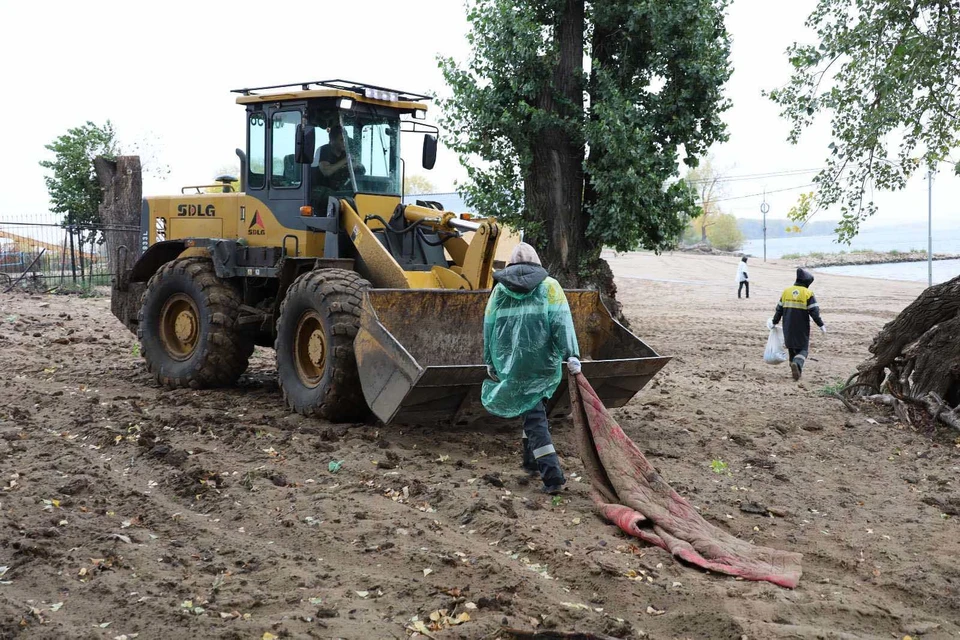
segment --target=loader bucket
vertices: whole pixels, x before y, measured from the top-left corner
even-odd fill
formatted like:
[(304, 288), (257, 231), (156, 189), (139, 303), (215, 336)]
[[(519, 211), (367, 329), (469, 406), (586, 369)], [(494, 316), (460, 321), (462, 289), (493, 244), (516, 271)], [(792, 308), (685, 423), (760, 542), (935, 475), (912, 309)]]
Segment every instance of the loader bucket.
[[(361, 325), (355, 340), (355, 351), (361, 383), (367, 404), (378, 418), (386, 424), (466, 424), (478, 419), (494, 422), (502, 420), (486, 413), (480, 401), (481, 386), (487, 374), (483, 359), (483, 315), (490, 291), (373, 289), (365, 294), (361, 317)], [(582, 371), (608, 408), (623, 407), (671, 358), (660, 356), (611, 317), (596, 291), (566, 291), (581, 351)], [(568, 385), (562, 382), (546, 407), (551, 416), (566, 415), (570, 412)]]

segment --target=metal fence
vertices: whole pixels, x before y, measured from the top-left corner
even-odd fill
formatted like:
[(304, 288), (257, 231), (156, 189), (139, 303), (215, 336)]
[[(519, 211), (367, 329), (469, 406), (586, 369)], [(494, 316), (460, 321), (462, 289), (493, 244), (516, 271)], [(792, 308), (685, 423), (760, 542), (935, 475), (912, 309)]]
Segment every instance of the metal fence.
[(136, 238), (140, 228), (131, 226), (85, 225), (70, 225), (56, 222), (56, 216), (49, 215), (5, 217), (0, 214), (0, 290), (6, 290), (14, 285), (36, 291), (45, 291), (65, 286), (86, 288), (94, 286), (109, 285), (116, 268), (116, 256), (111, 256), (109, 248)]

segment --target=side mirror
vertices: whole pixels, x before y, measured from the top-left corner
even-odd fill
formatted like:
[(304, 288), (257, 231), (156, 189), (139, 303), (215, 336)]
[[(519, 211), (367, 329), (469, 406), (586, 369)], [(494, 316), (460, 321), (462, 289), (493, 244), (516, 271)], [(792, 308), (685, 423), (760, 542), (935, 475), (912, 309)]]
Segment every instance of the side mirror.
[(432, 170), (434, 167), (436, 162), (437, 148), (437, 137), (432, 135), (426, 134), (424, 137), (422, 157), (422, 165), (425, 170)]
[(295, 159), (297, 163), (304, 164), (312, 164), (314, 158), (315, 148), (315, 131), (314, 127), (300, 124), (297, 127), (295, 137)]

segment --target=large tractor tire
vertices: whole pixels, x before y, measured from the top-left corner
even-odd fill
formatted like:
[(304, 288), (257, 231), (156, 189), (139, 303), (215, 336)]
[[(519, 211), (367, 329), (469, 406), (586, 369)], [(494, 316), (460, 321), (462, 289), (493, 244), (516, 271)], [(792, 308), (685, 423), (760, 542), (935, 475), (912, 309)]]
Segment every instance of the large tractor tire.
[(231, 385), (246, 369), (255, 345), (240, 332), (237, 322), (241, 298), (232, 286), (218, 278), (209, 259), (194, 257), (174, 260), (162, 266), (151, 278), (144, 293), (138, 316), (138, 335), (142, 355), (146, 361), (148, 369), (158, 383), (169, 388), (199, 388)]
[(306, 273), (297, 278), (287, 291), (279, 314), (275, 347), (279, 385), (290, 408), (304, 415), (314, 416), (336, 422), (362, 421), (369, 413), (361, 388), (353, 345), (359, 327), (362, 298), (370, 283), (354, 272), (340, 269), (322, 269)]

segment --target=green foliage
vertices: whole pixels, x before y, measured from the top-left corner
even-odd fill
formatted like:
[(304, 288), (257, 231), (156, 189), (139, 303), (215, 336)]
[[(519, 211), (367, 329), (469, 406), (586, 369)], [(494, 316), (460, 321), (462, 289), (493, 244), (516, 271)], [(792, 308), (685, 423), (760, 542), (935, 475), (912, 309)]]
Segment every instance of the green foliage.
[[(810, 218), (815, 207), (815, 192), (801, 193), (797, 202), (788, 212), (788, 220), (804, 224)], [(798, 233), (802, 231), (801, 227), (797, 225), (793, 225), (792, 227), (788, 227), (788, 231)]]
[[(569, 2), (565, 0), (469, 0), (468, 5), (470, 56), (463, 66), (448, 58), (439, 63), (453, 96), (443, 101), (445, 142), (460, 155), (469, 179), (462, 187), (466, 200), (483, 214), (494, 213), (509, 225), (520, 229), (544, 251), (569, 257), (583, 267), (598, 259), (602, 245), (622, 252), (642, 247), (659, 251), (675, 245), (688, 221), (698, 214), (693, 190), (678, 178), (680, 161), (694, 168), (711, 144), (727, 139), (721, 115), (730, 105), (720, 92), (731, 71), (728, 60), (730, 41), (722, 21), (727, 0)], [(554, 192), (583, 196), (582, 206), (574, 212), (574, 220), (561, 221), (539, 195)], [(583, 159), (573, 185), (550, 166), (560, 159)], [(559, 68), (570, 46), (583, 51), (573, 68)], [(559, 238), (565, 232), (584, 245), (583, 255)], [(578, 65), (585, 57), (591, 64), (586, 73)]]
[(723, 461), (718, 459), (711, 460), (710, 466), (713, 472), (719, 475), (729, 475), (728, 467), (727, 463)]
[(697, 197), (698, 213), (688, 224), (684, 232), (684, 243), (709, 241), (708, 229), (716, 222), (716, 217), (721, 213), (717, 200), (725, 194), (724, 184), (721, 180), (722, 176), (714, 169), (712, 159), (708, 156), (696, 166), (688, 170), (684, 180)]
[(736, 218), (730, 214), (720, 214), (714, 216), (714, 223), (707, 228), (707, 234), (712, 246), (723, 251), (737, 251), (743, 246), (744, 240), (744, 236), (738, 227)]
[(706, 236), (710, 246), (723, 251), (738, 251), (743, 245), (745, 237), (738, 225), (736, 218), (730, 214), (717, 213), (710, 216), (704, 216), (693, 219), (688, 226), (684, 233), (684, 241), (690, 243), (701, 242), (704, 224), (708, 223), (706, 227)]
[(831, 383), (827, 384), (820, 389), (817, 393), (821, 396), (832, 396), (839, 393), (846, 385), (846, 380), (838, 379)]
[(960, 142), (960, 92), (960, 66), (956, 64), (960, 37), (960, 25), (955, 4), (934, 0), (819, 0), (805, 24), (817, 33), (818, 44), (793, 44), (787, 51), (794, 70), (788, 85), (767, 93), (792, 125), (788, 139), (795, 143), (820, 112), (829, 114), (832, 136), (825, 168), (816, 176), (818, 209), (839, 204), (842, 218), (837, 230), (839, 240), (848, 243), (857, 234), (862, 221), (877, 211), (871, 196), (873, 188), (900, 190), (918, 167), (935, 168)]
[(436, 188), (432, 182), (423, 175), (415, 174), (405, 176), (403, 185), (404, 195), (410, 195), (436, 193)]
[(99, 224), (99, 206), (102, 200), (102, 193), (94, 171), (93, 161), (96, 156), (114, 157), (117, 151), (116, 138), (112, 123), (108, 120), (102, 127), (88, 121), (85, 125), (67, 131), (44, 148), (54, 153), (54, 159), (41, 161), (39, 165), (52, 173), (44, 177), (51, 203), (51, 211), (65, 215), (75, 224)]

